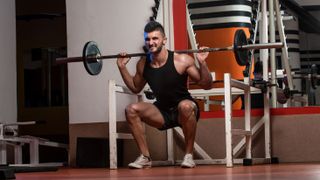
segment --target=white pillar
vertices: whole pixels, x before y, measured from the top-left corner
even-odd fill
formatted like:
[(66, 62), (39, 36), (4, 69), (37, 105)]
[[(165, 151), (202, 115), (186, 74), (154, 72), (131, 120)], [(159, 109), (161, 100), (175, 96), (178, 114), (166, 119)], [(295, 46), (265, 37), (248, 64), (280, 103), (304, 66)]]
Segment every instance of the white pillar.
[[(264, 95), (264, 118), (263, 116), (265, 123), (265, 158), (269, 158), (271, 157), (270, 136), (270, 117), (269, 98), (270, 100), (269, 93), (269, 88), (267, 88), (267, 92)], [(260, 24), (261, 26), (259, 35), (260, 39), (260, 43), (267, 43), (268, 41), (268, 27), (267, 8), (267, 4), (266, 0), (262, 0), (261, 3), (261, 22)], [(260, 50), (260, 58), (263, 63), (263, 79), (267, 81), (268, 81), (268, 49), (264, 49)]]
[[(274, 2), (273, 0), (269, 0), (268, 9), (269, 7), (269, 27), (270, 43), (272, 43), (276, 41), (275, 34), (275, 28), (274, 9)], [(270, 49), (270, 56), (271, 80), (271, 84), (276, 84), (276, 53), (275, 55), (276, 51), (275, 49)], [(271, 107), (276, 107), (277, 105), (277, 88), (276, 86), (272, 86), (271, 89), (271, 95), (272, 93), (271, 102)]]

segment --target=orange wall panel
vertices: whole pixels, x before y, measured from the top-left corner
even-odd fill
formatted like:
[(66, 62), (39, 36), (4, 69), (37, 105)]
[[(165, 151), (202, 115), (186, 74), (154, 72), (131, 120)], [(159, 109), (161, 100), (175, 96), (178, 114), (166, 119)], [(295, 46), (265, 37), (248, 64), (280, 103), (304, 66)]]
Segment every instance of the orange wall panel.
[[(230, 73), (232, 78), (237, 79), (243, 79), (243, 70), (246, 68), (243, 66), (239, 66), (236, 61), (233, 51), (219, 51), (210, 53), (207, 59), (207, 63), (209, 67), (210, 71), (215, 72), (216, 76), (216, 80), (223, 80), (224, 73)], [(225, 47), (232, 46), (234, 41), (234, 37), (235, 31), (240, 28), (224, 28), (220, 29), (200, 30), (196, 31), (196, 39), (199, 46), (218, 47)], [(242, 103), (240, 98), (233, 103), (233, 109), (240, 109)], [(221, 106), (217, 105), (210, 105), (210, 109), (217, 110), (221, 110)], [(223, 100), (223, 97), (211, 97), (210, 100)], [(249, 32), (247, 28), (242, 28), (246, 33), (247, 37), (249, 36)], [(223, 87), (223, 83), (217, 83), (214, 87)]]
[[(242, 71), (246, 68), (238, 65), (234, 56), (233, 51), (219, 51), (217, 52), (210, 53), (207, 61), (210, 70), (216, 72), (216, 80), (223, 80), (223, 73), (231, 73), (232, 78), (239, 79), (243, 79)], [(232, 46), (233, 44), (235, 31), (240, 28), (225, 28), (221, 29), (200, 30), (196, 31), (196, 39), (200, 46), (217, 47), (225, 47)], [(244, 29), (248, 36), (249, 33), (247, 29)]]
[[(243, 71), (246, 67), (239, 66), (236, 61), (234, 55), (233, 51), (217, 51), (209, 54), (207, 61), (210, 71), (214, 71), (216, 74), (216, 80), (223, 80), (223, 73), (230, 73), (232, 78), (237, 79), (243, 79)], [(175, 50), (184, 49), (189, 49), (189, 44), (187, 31), (186, 12), (186, 0), (176, 0), (172, 2), (173, 8), (174, 37), (174, 42)], [(223, 28), (221, 29), (199, 30), (195, 32), (196, 34), (196, 39), (199, 46), (216, 47), (225, 47), (232, 46), (234, 41), (234, 37), (235, 31), (240, 28)], [(239, 99), (233, 103), (233, 109), (240, 109), (242, 103), (239, 97)], [(220, 110), (222, 106), (211, 105), (210, 109), (216, 110)], [(223, 100), (223, 97), (212, 97), (211, 100)], [(223, 87), (223, 83), (217, 83), (214, 87)], [(245, 30), (248, 38), (249, 32), (247, 28), (241, 28)], [(203, 108), (203, 103), (200, 103), (201, 110)], [(190, 88), (194, 88), (191, 85)]]

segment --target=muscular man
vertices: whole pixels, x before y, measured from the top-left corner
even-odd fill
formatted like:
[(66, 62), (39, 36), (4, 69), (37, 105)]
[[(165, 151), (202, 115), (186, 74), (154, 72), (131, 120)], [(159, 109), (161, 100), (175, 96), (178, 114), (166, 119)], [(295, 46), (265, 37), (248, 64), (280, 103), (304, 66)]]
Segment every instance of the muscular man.
[(126, 53), (120, 53), (121, 57), (117, 59), (117, 64), (122, 77), (127, 87), (134, 93), (139, 93), (144, 87), (147, 82), (156, 97), (155, 103), (140, 102), (131, 104), (127, 106), (125, 111), (127, 121), (130, 127), (141, 154), (135, 161), (129, 164), (129, 168), (146, 168), (151, 167), (151, 160), (148, 147), (146, 142), (144, 129), (142, 123), (145, 123), (160, 130), (164, 130), (178, 126), (182, 128), (185, 138), (185, 155), (181, 167), (189, 168), (196, 167), (192, 157), (195, 138), (197, 121), (199, 117), (199, 110), (198, 106), (189, 93), (187, 87), (187, 80), (188, 76), (204, 89), (210, 89), (212, 84), (212, 78), (205, 60), (209, 53), (198, 53), (197, 57), (199, 64), (199, 69), (195, 64), (195, 60), (190, 56), (186, 54), (177, 54), (165, 48), (167, 40), (164, 31), (163, 26), (157, 22), (151, 21), (145, 27), (144, 31), (145, 45), (148, 50), (149, 56), (138, 61), (136, 67), (136, 73), (132, 76), (127, 70), (126, 65), (130, 58), (126, 57)]

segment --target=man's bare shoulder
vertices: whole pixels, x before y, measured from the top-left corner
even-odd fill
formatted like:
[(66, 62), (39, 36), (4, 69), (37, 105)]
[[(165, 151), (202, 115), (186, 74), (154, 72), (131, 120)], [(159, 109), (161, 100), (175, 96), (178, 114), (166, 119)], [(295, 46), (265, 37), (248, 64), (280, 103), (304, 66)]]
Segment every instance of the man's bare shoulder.
[(180, 63), (188, 65), (190, 65), (194, 63), (194, 60), (190, 55), (186, 54), (182, 54), (174, 53), (174, 61)]

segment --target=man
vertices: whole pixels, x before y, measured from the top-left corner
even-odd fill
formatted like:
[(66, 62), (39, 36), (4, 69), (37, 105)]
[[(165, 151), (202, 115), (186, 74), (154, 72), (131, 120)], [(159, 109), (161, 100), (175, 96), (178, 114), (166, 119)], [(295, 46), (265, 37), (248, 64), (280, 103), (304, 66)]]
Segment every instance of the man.
[(129, 73), (126, 66), (130, 58), (126, 57), (126, 53), (120, 53), (121, 57), (117, 59), (117, 64), (122, 77), (127, 87), (134, 93), (139, 93), (144, 87), (146, 83), (148, 83), (156, 98), (155, 104), (144, 102), (140, 102), (128, 105), (126, 108), (126, 118), (141, 154), (135, 161), (129, 164), (129, 168), (146, 168), (151, 167), (151, 160), (148, 147), (146, 142), (144, 128), (143, 130), (142, 122), (147, 124), (160, 130), (164, 130), (178, 126), (182, 127), (184, 133), (186, 146), (185, 150), (186, 154), (181, 166), (187, 168), (195, 167), (192, 154), (194, 145), (197, 121), (199, 117), (199, 109), (197, 104), (190, 95), (187, 88), (187, 80), (188, 76), (204, 89), (210, 89), (212, 84), (212, 78), (205, 61), (209, 52), (196, 54), (199, 64), (199, 68), (196, 68), (195, 61), (191, 56), (184, 54), (177, 54), (165, 48), (167, 40), (162, 25), (154, 21), (150, 21), (145, 27), (144, 31), (145, 45), (149, 54), (148, 58), (143, 58), (138, 61), (136, 67), (136, 72), (134, 76)]

